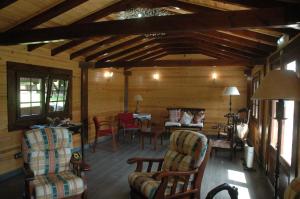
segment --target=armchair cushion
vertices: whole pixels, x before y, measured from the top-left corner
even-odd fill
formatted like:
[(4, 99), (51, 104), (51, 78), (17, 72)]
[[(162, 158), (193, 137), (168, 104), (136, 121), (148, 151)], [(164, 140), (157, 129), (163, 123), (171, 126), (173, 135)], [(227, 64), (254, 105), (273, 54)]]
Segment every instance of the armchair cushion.
[(69, 163), (71, 158), (72, 144), (72, 133), (64, 128), (46, 128), (42, 129), (35, 129), (25, 132), (22, 142), (22, 150), (25, 164), (27, 163), (35, 175), (43, 175), (51, 173), (56, 173), (64, 171), (69, 170)]
[[(131, 187), (143, 194), (143, 196), (144, 196), (149, 199), (153, 199), (158, 188), (161, 182), (162, 181), (155, 180), (154, 177), (153, 177), (156, 172), (134, 172), (129, 175), (128, 180)], [(171, 191), (171, 188), (173, 183), (173, 179), (170, 179), (170, 182), (169, 182), (165, 191), (165, 195), (170, 195)], [(183, 187), (183, 183), (184, 184), (181, 180), (177, 182), (176, 193), (180, 191)], [(190, 187), (190, 183), (188, 187), (189, 189)]]
[(32, 182), (34, 186), (34, 190), (36, 198), (37, 199), (57, 198), (61, 198), (66, 197), (77, 195), (83, 193), (84, 189), (85, 189), (83, 179), (77, 176), (71, 172), (69, 171), (64, 171), (66, 172), (61, 172), (56, 174), (52, 174), (36, 176), (34, 180)]
[(164, 159), (163, 168), (164, 171), (188, 171), (193, 169), (199, 167), (201, 163), (205, 156), (208, 141), (205, 135), (193, 131), (185, 130), (177, 130), (172, 133), (170, 140), (170, 145), (169, 149), (165, 155)]

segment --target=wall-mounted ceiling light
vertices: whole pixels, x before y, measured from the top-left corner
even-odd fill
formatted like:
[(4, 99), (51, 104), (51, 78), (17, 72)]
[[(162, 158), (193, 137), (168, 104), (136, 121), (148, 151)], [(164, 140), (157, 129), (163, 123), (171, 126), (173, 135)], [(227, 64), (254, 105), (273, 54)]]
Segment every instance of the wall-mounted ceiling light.
[(154, 73), (152, 77), (153, 77), (154, 80), (159, 80), (160, 78), (160, 74), (158, 73)]
[(112, 78), (113, 76), (113, 72), (107, 71), (105, 71), (103, 75), (105, 79), (106, 78)]
[(177, 10), (180, 10), (180, 8), (178, 7), (173, 7)]
[(140, 13), (138, 13), (138, 18), (141, 18), (142, 16), (142, 14)]
[(108, 54), (108, 53), (104, 53), (103, 56), (109, 55)]

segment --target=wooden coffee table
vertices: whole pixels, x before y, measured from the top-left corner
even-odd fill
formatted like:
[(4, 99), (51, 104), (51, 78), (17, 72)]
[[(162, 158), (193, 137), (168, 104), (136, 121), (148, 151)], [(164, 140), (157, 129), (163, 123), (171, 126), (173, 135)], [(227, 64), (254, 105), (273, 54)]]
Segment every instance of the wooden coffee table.
[(145, 137), (149, 137), (149, 141), (151, 145), (152, 143), (152, 138), (153, 140), (154, 150), (158, 149), (157, 148), (157, 141), (160, 136), (161, 141), (161, 145), (163, 145), (163, 129), (154, 128), (148, 127), (150, 128), (142, 128), (140, 131), (140, 141), (142, 151), (144, 148), (144, 143)]

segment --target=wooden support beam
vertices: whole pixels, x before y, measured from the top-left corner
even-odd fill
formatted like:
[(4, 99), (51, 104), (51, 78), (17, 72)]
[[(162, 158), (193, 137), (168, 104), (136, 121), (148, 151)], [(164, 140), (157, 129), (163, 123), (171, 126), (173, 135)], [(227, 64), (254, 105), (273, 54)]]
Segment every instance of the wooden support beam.
[[(5, 33), (0, 33), (0, 45), (13, 45), (25, 43), (49, 41), (53, 40), (83, 38), (96, 36), (119, 35), (131, 35), (136, 34), (180, 32), (202, 31), (213, 30), (219, 30), (242, 29), (249, 28), (272, 27), (287, 27), (288, 25), (295, 24), (300, 21), (300, 13), (297, 6), (293, 6), (292, 8), (272, 8), (236, 11), (216, 12), (196, 14), (173, 15), (169, 16), (159, 16), (133, 19), (108, 21), (72, 25), (59, 27), (47, 28), (24, 31), (14, 31), (9, 34)], [(88, 31), (82, 31), (82, 29), (90, 30)]]
[(159, 45), (157, 45), (147, 48), (145, 48), (145, 49), (134, 53), (126, 56), (122, 58), (119, 60), (117, 61), (121, 61), (130, 60), (136, 58), (137, 58), (144, 55), (145, 53), (154, 51), (163, 48)]
[(233, 56), (229, 56), (222, 54), (214, 52), (212, 52), (206, 49), (189, 50), (185, 50), (170, 48), (168, 48), (166, 49), (169, 54), (201, 54), (217, 59), (231, 59), (235, 58)]
[[(276, 48), (274, 47), (258, 43), (254, 41), (239, 37), (229, 34), (223, 32), (215, 31), (207, 31), (205, 35), (209, 37), (219, 39), (230, 42), (245, 46), (256, 49), (259, 51), (263, 51), (267, 53), (268, 53), (275, 50)], [(203, 32), (200, 34), (205, 33)], [(197, 34), (199, 34), (200, 33), (196, 33)]]
[[(70, 25), (73, 25), (85, 23), (90, 23), (94, 21), (98, 20), (111, 14), (114, 12), (117, 12), (123, 10), (128, 7), (128, 5), (132, 3), (133, 0), (122, 0), (118, 2), (108, 6), (93, 13), (71, 23)], [(43, 46), (46, 44), (41, 43), (43, 44), (33, 44), (28, 47), (29, 52), (30, 51)], [(72, 46), (72, 43), (69, 45)], [(78, 41), (77, 44), (78, 45), (79, 45)]]
[[(211, 49), (212, 51), (226, 53), (230, 55), (235, 55), (233, 56), (247, 59), (255, 58), (252, 55), (238, 51), (238, 50), (223, 46), (206, 42), (202, 41), (191, 40), (189, 41), (187, 40), (182, 43), (179, 42), (181, 41), (174, 40), (172, 41), (168, 41), (165, 43), (163, 44), (167, 45), (171, 45), (170, 44), (174, 47), (184, 47), (188, 46), (186, 45), (187, 43), (189, 47), (190, 46), (195, 47), (199, 47), (207, 49)], [(163, 45), (162, 43), (161, 45)]]
[[(81, 118), (82, 128), (81, 128), (83, 136), (80, 138), (84, 138), (85, 140), (81, 140), (82, 145), (84, 146), (86, 139), (87, 141), (88, 139), (88, 103), (88, 66), (87, 68), (88, 63), (81, 62), (80, 64), (81, 70), (81, 107)], [(82, 152), (84, 155), (84, 150)]]
[(145, 60), (145, 61), (156, 60), (169, 54), (167, 53), (169, 52), (165, 52), (160, 54), (159, 54), (146, 59)]
[(0, 9), (2, 9), (18, 1), (16, 0), (1, 0), (0, 3)]
[(18, 30), (28, 30), (33, 28), (61, 14), (88, 1), (89, 0), (66, 0), (52, 7), (41, 13), (36, 15), (29, 19), (23, 22), (8, 30), (8, 32), (10, 32)]
[(168, 60), (146, 61), (132, 61), (110, 62), (99, 62), (95, 63), (95, 68), (119, 67), (151, 67), (155, 66), (160, 67), (171, 67), (180, 66), (184, 67), (191, 66), (252, 66), (258, 64), (263, 64), (265, 60), (244, 61), (246, 60), (217, 60), (211, 59), (209, 60)]
[(251, 39), (249, 40), (254, 40), (260, 43), (261, 43), (272, 46), (276, 46), (278, 38), (273, 36), (268, 35), (257, 32), (246, 30), (232, 30), (230, 32), (236, 35), (242, 36), (243, 37)]
[(69, 49), (85, 42), (89, 40), (87, 39), (80, 39), (78, 40), (74, 40), (62, 45), (55, 48), (51, 50), (51, 55), (53, 56), (60, 53), (65, 51)]
[(70, 59), (73, 59), (79, 56), (94, 50), (101, 47), (102, 46), (108, 44), (110, 44), (117, 41), (118, 40), (122, 38), (122, 37), (117, 36), (113, 37), (115, 36), (111, 37), (96, 43), (81, 49), (75, 52), (74, 52), (70, 55)]
[(137, 45), (133, 47), (127, 49), (111, 55), (106, 57), (102, 59), (100, 59), (97, 61), (104, 62), (108, 60), (112, 60), (125, 55), (133, 52), (138, 50), (142, 48), (146, 48), (146, 46), (150, 46), (151, 45), (156, 44), (155, 40), (152, 40), (145, 42)]
[(141, 61), (145, 59), (150, 58), (154, 56), (158, 55), (162, 53), (164, 53), (167, 51), (164, 49), (159, 49), (159, 50), (147, 53), (144, 55), (137, 58), (131, 61)]
[(91, 55), (87, 56), (85, 60), (88, 61), (90, 61), (99, 57), (100, 56), (106, 54), (104, 53), (109, 53), (122, 48), (128, 46), (126, 45), (131, 45), (143, 39), (145, 37), (141, 36), (139, 36), (121, 43), (106, 49), (100, 51)]

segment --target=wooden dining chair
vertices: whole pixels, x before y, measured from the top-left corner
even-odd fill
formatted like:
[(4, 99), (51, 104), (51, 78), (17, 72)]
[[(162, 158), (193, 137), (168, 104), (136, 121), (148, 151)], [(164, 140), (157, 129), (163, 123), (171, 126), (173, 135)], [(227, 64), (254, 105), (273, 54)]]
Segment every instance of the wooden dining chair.
[(117, 149), (117, 145), (116, 138), (115, 134), (116, 134), (115, 128), (113, 127), (112, 122), (107, 121), (99, 119), (101, 118), (97, 116), (94, 116), (93, 119), (95, 127), (95, 138), (93, 146), (93, 152), (95, 152), (97, 143), (99, 137), (110, 136), (112, 136), (112, 146), (114, 151), (118, 150)]
[(132, 140), (134, 137), (134, 133), (138, 132), (140, 130), (140, 126), (139, 126), (137, 121), (134, 119), (133, 114), (134, 113), (125, 112), (123, 113), (119, 113), (118, 116), (118, 123), (119, 121), (118, 127), (119, 125), (118, 129), (123, 131), (124, 137), (126, 133), (127, 132), (131, 132), (131, 136)]

